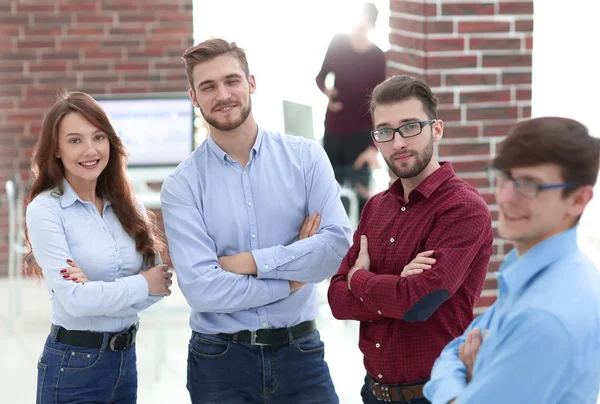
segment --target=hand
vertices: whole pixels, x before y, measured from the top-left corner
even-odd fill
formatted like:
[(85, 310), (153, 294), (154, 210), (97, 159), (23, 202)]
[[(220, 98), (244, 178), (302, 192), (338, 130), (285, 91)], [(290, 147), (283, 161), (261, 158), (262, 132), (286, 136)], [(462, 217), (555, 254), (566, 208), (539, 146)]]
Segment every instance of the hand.
[(153, 267), (145, 271), (141, 271), (140, 274), (145, 277), (145, 278), (148, 283), (149, 295), (164, 295), (168, 296), (172, 293), (169, 288), (172, 284), (172, 272), (170, 272), (168, 266), (164, 264), (162, 264)]
[(297, 281), (289, 280), (290, 288), (290, 293), (291, 293), (303, 287), (308, 283), (305, 282), (301, 282)]
[(335, 88), (325, 88), (323, 91), (330, 101), (334, 101), (334, 100), (338, 95), (338, 90)]
[(436, 263), (435, 258), (431, 258), (434, 254), (434, 250), (430, 250), (419, 253), (409, 264), (405, 266), (400, 276), (405, 277), (422, 273), (424, 269), (425, 270), (431, 269), (432, 265)]
[(343, 105), (341, 102), (337, 101), (332, 101), (330, 100), (328, 104), (328, 109), (333, 112), (338, 112), (343, 109)]
[(257, 268), (256, 263), (253, 256), (251, 252), (245, 252), (229, 256), (223, 256), (218, 258), (218, 261), (221, 268), (229, 272), (241, 275), (253, 275), (257, 274)]
[(459, 358), (467, 368), (467, 382), (471, 381), (473, 374), (473, 370), (475, 361), (479, 351), (481, 345), (487, 336), (487, 329), (482, 336), (478, 328), (475, 328), (467, 334), (466, 341), (459, 346), (459, 352), (458, 354)]
[(64, 278), (72, 281), (76, 283), (84, 283), (88, 282), (88, 278), (83, 272), (81, 268), (72, 260), (69, 259), (65, 261), (70, 267), (63, 269), (60, 271)]
[(309, 216), (306, 217), (300, 230), (299, 236), (299, 240), (301, 240), (312, 236), (316, 234), (320, 225), (321, 220), (321, 216), (316, 212)]
[(350, 283), (351, 285), (351, 279), (355, 272), (359, 269), (364, 269), (368, 271), (370, 270), (370, 258), (368, 252), (368, 241), (366, 235), (361, 235), (360, 242), (360, 250), (358, 256), (354, 265), (349, 272), (347, 276), (348, 289), (351, 290)]
[(379, 168), (378, 152), (377, 147), (369, 146), (357, 157), (353, 164), (353, 169), (361, 169), (366, 163), (371, 171)]

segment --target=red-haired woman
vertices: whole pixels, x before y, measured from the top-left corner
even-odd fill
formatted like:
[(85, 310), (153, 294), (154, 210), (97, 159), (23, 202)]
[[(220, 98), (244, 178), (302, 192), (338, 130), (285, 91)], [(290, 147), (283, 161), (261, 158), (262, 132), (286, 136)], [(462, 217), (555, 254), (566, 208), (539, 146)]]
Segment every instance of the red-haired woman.
[(34, 180), (26, 213), (27, 234), (35, 260), (26, 264), (26, 270), (44, 276), (52, 305), (52, 326), (38, 364), (37, 404), (102, 402), (135, 403), (137, 395), (137, 375), (135, 346), (138, 318), (137, 314), (170, 293), (171, 274), (160, 258), (166, 248), (149, 214), (137, 201), (125, 172), (127, 152), (102, 108), (91, 96), (79, 91), (61, 95), (45, 117), (32, 162)]

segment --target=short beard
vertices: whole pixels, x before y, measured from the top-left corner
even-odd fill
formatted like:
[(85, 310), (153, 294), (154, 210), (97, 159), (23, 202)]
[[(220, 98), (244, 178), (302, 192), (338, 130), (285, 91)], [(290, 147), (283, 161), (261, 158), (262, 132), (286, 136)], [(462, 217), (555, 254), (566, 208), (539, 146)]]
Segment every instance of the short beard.
[(211, 126), (221, 131), (230, 131), (235, 129), (242, 125), (246, 120), (250, 114), (251, 110), (251, 100), (250, 98), (247, 106), (241, 110), (241, 115), (239, 119), (232, 121), (227, 121), (222, 123), (217, 120), (211, 113), (205, 113), (201, 108), (201, 112), (205, 121)]
[[(433, 136), (431, 136), (430, 140), (421, 153), (411, 150), (404, 152), (398, 152), (391, 155), (389, 160), (385, 158), (387, 165), (396, 177), (404, 179), (412, 178), (420, 174), (425, 169), (432, 159), (434, 147)], [(416, 163), (411, 167), (404, 169), (394, 164), (394, 158), (400, 155), (410, 153), (416, 157)]]

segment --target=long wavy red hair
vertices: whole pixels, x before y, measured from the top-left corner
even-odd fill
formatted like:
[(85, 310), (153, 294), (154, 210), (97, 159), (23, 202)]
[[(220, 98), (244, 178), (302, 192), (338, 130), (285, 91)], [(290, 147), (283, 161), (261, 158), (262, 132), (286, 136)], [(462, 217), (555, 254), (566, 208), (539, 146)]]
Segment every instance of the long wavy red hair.
[[(143, 254), (144, 266), (153, 266), (159, 253), (166, 261), (166, 244), (163, 236), (156, 223), (154, 214), (150, 211), (143, 212), (138, 207), (132, 186), (126, 174), (128, 152), (116, 133), (107, 115), (100, 105), (88, 94), (81, 92), (68, 92), (59, 95), (57, 101), (45, 116), (40, 135), (34, 149), (32, 160), (33, 181), (29, 194), (29, 202), (44, 191), (56, 188), (63, 194), (64, 167), (61, 159), (55, 158), (58, 147), (58, 131), (61, 121), (68, 113), (78, 112), (93, 125), (106, 134), (110, 144), (110, 153), (107, 166), (99, 176), (96, 187), (96, 195), (109, 201), (119, 221), (128, 234), (135, 239), (137, 251)], [(41, 276), (41, 269), (34, 259), (30, 249), (24, 261), (25, 274)], [(30, 247), (30, 243), (26, 232), (26, 242)]]

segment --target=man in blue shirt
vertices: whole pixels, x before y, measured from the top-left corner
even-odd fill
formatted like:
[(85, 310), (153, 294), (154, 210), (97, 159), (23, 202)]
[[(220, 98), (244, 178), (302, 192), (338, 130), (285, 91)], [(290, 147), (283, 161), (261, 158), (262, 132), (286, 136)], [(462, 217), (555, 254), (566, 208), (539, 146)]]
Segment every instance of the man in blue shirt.
[(232, 43), (219, 39), (211, 39), (187, 50), (184, 55), (192, 102), (201, 112), (210, 129), (210, 137), (166, 179), (163, 185), (161, 197), (166, 233), (179, 285), (192, 309), (190, 323), (192, 330), (188, 360), (188, 389), (193, 403), (339, 403), (324, 359), (324, 347), (315, 325), (318, 308), (316, 284), (335, 273), (350, 244), (351, 231), (332, 168), (322, 147), (313, 141), (258, 129), (251, 110), (251, 97), (256, 87), (254, 75), (250, 75), (245, 52)]
[(576, 226), (586, 206), (591, 199), (599, 168), (600, 140), (590, 136), (586, 128), (577, 121), (563, 118), (538, 118), (521, 122), (513, 127), (504, 141), (490, 171), (499, 210), (498, 231), (502, 237), (514, 243), (515, 249), (508, 254), (500, 269), (498, 277), (499, 297), (491, 309), (473, 321), (464, 334), (447, 345), (435, 363), (430, 380), (425, 387), (425, 395), (433, 404), (462, 403), (490, 404), (521, 403), (533, 404), (572, 403), (597, 403), (600, 385), (600, 275), (596, 267), (578, 248)]

